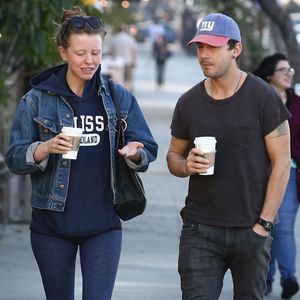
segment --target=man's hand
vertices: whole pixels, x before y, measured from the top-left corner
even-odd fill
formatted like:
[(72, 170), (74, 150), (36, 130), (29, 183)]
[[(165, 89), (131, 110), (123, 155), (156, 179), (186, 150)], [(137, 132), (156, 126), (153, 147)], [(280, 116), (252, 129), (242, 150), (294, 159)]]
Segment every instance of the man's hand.
[(197, 148), (193, 148), (189, 153), (186, 160), (187, 171), (190, 175), (198, 173), (199, 174), (205, 174), (207, 171), (210, 165), (208, 164), (210, 164), (209, 160), (203, 157), (204, 153), (204, 152)]
[(258, 224), (255, 224), (252, 229), (255, 233), (261, 236), (266, 237), (269, 235), (269, 232), (268, 232), (263, 228), (264, 227)]

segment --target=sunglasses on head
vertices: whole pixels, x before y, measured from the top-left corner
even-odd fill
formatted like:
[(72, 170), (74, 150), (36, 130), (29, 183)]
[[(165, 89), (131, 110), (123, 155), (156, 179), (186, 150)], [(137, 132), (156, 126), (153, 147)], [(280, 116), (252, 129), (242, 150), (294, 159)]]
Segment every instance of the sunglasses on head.
[(102, 25), (102, 21), (99, 17), (93, 16), (74, 16), (68, 19), (70, 25), (76, 28), (82, 28), (85, 26), (86, 22), (91, 28), (96, 29), (101, 27)]
[(65, 21), (65, 28), (62, 34), (62, 40), (69, 28), (70, 27), (79, 29), (84, 28), (84, 27), (87, 23), (91, 28), (96, 29), (100, 28), (102, 25), (102, 21), (99, 17), (93, 16), (72, 16)]

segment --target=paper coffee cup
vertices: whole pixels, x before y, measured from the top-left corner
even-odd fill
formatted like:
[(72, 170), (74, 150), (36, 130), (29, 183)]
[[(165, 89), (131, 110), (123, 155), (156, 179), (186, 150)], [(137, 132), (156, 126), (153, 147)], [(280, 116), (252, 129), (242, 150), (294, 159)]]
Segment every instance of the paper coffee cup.
[(199, 175), (213, 175), (214, 173), (215, 158), (216, 150), (216, 138), (211, 136), (205, 136), (201, 137), (196, 137), (194, 141), (195, 145), (196, 148), (201, 150), (204, 153), (203, 157), (209, 160), (209, 168), (208, 168), (206, 173), (202, 173)]
[(70, 137), (70, 141), (69, 142), (73, 145), (72, 149), (65, 154), (64, 154), (61, 156), (65, 159), (72, 159), (76, 160), (77, 158), (78, 151), (79, 149), (81, 136), (83, 132), (83, 129), (81, 128), (69, 127), (63, 127), (61, 131), (61, 132)]

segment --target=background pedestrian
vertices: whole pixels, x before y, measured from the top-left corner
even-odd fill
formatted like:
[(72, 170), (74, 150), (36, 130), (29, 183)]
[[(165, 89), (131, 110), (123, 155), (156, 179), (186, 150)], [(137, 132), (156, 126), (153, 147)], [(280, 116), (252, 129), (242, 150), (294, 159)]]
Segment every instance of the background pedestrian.
[(276, 262), (280, 273), (280, 281), (282, 288), (281, 298), (286, 299), (290, 299), (300, 289), (296, 277), (296, 257), (295, 222), (299, 206), (300, 184), (300, 130), (299, 126), (300, 122), (300, 97), (296, 95), (292, 86), (294, 71), (291, 67), (287, 58), (284, 54), (276, 53), (275, 54), (265, 57), (253, 73), (272, 85), (280, 97), (282, 101), (292, 114), (290, 121), (291, 139), (291, 165), (290, 176), (286, 192), (282, 203), (278, 211), (279, 217), (279, 223), (275, 225), (272, 233), (273, 239), (271, 251), (271, 256), (270, 269), (267, 276), (267, 288), (265, 294), (271, 293), (276, 269)]
[(167, 43), (164, 35), (160, 33), (157, 33), (155, 38), (153, 42), (153, 56), (155, 61), (156, 73), (156, 82), (159, 88), (160, 87), (165, 83), (165, 65), (168, 58), (170, 57), (171, 53), (168, 48), (168, 44)]
[(113, 37), (111, 43), (109, 53), (113, 58), (121, 58), (123, 62), (124, 66), (124, 76), (123, 74), (124, 82), (124, 86), (128, 89), (132, 91), (134, 90), (133, 78), (134, 74), (134, 70), (136, 66), (137, 60), (137, 43), (135, 39), (129, 34), (127, 25), (122, 24), (118, 28), (116, 33)]

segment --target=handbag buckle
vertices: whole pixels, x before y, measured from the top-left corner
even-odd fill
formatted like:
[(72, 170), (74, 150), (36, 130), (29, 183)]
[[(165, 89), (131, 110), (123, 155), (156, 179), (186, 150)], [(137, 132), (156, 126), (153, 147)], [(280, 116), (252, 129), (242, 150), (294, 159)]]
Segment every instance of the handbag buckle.
[[(123, 128), (123, 132), (127, 129), (128, 125), (126, 120), (122, 118), (121, 119), (117, 119), (118, 127), (118, 128), (122, 127)], [(118, 132), (118, 129), (115, 128), (115, 131)]]

